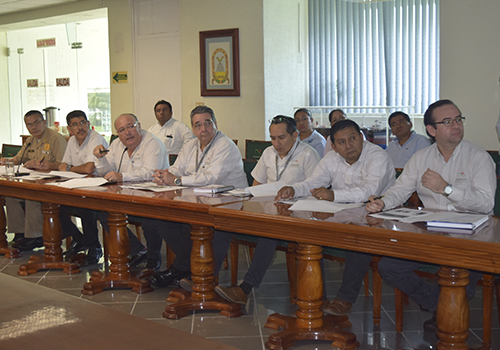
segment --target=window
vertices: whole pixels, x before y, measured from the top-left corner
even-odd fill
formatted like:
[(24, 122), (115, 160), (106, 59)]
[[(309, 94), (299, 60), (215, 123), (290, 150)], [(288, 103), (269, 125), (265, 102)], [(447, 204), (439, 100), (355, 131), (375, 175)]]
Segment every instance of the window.
[(439, 98), (439, 0), (309, 0), (309, 50), (310, 106), (415, 106), (415, 113), (423, 113), (429, 104)]

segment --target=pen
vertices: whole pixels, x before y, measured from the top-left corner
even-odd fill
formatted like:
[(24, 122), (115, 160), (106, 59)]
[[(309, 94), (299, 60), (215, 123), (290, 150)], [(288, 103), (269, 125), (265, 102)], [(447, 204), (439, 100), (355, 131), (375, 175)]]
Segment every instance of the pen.
[(106, 149), (105, 150), (101, 150), (98, 152), (102, 153), (106, 153), (110, 151)]
[[(378, 196), (374, 198), (374, 200), (381, 199), (385, 196), (383, 195), (379, 196)], [(366, 200), (368, 201), (363, 202), (363, 204), (367, 204), (371, 201), (370, 200)]]
[(39, 164), (40, 168), (45, 158), (44, 156), (40, 161), (40, 166)]

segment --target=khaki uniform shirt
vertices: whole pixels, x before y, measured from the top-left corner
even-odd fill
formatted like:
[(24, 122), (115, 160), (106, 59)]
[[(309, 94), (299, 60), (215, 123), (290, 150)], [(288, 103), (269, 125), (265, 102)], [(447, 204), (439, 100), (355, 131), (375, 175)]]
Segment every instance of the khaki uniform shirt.
[(33, 136), (28, 137), (21, 150), (16, 155), (14, 158), (21, 163), (24, 163), (32, 159), (43, 160), (49, 162), (61, 162), (63, 158), (67, 143), (65, 137), (52, 129), (47, 128), (43, 134), (40, 140), (37, 139)]

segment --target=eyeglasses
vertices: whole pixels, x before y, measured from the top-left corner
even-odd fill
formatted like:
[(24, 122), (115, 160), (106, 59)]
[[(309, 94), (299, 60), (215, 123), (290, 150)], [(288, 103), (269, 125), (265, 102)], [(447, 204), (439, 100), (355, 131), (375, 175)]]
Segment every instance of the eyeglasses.
[(130, 131), (134, 130), (137, 126), (139, 124), (135, 123), (133, 125), (129, 125), (125, 127), (118, 129), (117, 132), (119, 134), (123, 134), (126, 130)]
[(193, 128), (197, 130), (201, 129), (203, 126), (207, 128), (211, 127), (213, 125), (213, 121), (211, 119), (203, 122), (199, 122), (193, 125)]
[(75, 128), (79, 126), (83, 126), (87, 124), (88, 121), (86, 120), (81, 120), (80, 122), (76, 122), (72, 123), (69, 125), (70, 127)]
[(32, 123), (26, 123), (26, 127), (29, 128), (31, 128), (37, 125), (42, 122), (43, 122), (43, 119), (39, 119)]
[(285, 122), (291, 125), (296, 129), (296, 123), (293, 122), (296, 121), (291, 119), (293, 118), (282, 116), (277, 116), (273, 118), (272, 118), (271, 122), (270, 120), (271, 125)]
[(436, 122), (432, 124), (436, 125), (438, 124), (442, 124), (446, 127), (451, 127), (454, 122), (456, 122), (457, 125), (461, 125), (465, 123), (465, 117), (457, 117), (453, 119), (447, 118), (440, 122)]

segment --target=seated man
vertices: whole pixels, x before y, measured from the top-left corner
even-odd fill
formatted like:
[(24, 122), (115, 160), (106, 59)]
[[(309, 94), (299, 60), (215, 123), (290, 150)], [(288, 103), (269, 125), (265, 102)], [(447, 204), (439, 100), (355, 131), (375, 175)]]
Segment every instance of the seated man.
[[(109, 146), (109, 153), (103, 145), (99, 145), (94, 148), (93, 153), (96, 158), (96, 166), (98, 174), (109, 181), (123, 182), (126, 181), (150, 181), (155, 169), (165, 169), (169, 167), (168, 158), (168, 153), (162, 141), (158, 138), (142, 128), (136, 116), (132, 114), (122, 114), (115, 120), (115, 126), (120, 142), (115, 141)], [(136, 266), (147, 259), (145, 247), (140, 242), (136, 236), (129, 229), (130, 249), (131, 258), (129, 264), (131, 267)], [(101, 213), (99, 219), (106, 230), (109, 230), (107, 223), (107, 213)]]
[[(24, 164), (25, 167), (39, 170), (57, 170), (63, 157), (67, 143), (64, 136), (51, 129), (48, 128), (41, 112), (33, 110), (26, 113), (24, 117), (25, 125), (32, 136), (28, 137), (20, 151), (12, 158), (15, 165)], [(16, 242), (13, 246), (21, 251), (28, 250), (43, 246), (43, 215), (41, 211), (41, 202), (8, 197), (6, 197), (5, 202), (7, 211), (8, 231), (16, 234), (17, 237), (24, 235), (25, 238)]]
[[(464, 120), (458, 107), (451, 100), (439, 100), (429, 106), (424, 115), (424, 121), (428, 135), (436, 141), (433, 145), (417, 152), (410, 158), (396, 184), (384, 193), (384, 198), (375, 200), (372, 195), (366, 208), (370, 213), (401, 206), (415, 190), (425, 207), (434, 209), (464, 211), (486, 214), (492, 213), (496, 188), (496, 179), (494, 162), (486, 151), (464, 140)], [(420, 267), (423, 263), (394, 258), (385, 257), (379, 262), (378, 269), (383, 279), (391, 285), (401, 290), (418, 303), (422, 309), (436, 312), (439, 293), (439, 285), (431, 285), (416, 275), (413, 271)], [(469, 278), (470, 282), (467, 288), (467, 297), (473, 297), (477, 280), (481, 275), (476, 272), (471, 272)], [(424, 324), (425, 329), (435, 329), (435, 317)]]
[(397, 138), (389, 143), (386, 150), (393, 161), (396, 168), (403, 168), (407, 162), (415, 152), (431, 145), (430, 141), (425, 136), (418, 134), (414, 131), (412, 131), (412, 124), (409, 116), (405, 113), (400, 111), (396, 111), (389, 116), (388, 121), (391, 131)]
[[(275, 200), (311, 195), (319, 199), (343, 203), (347, 202), (362, 203), (368, 199), (372, 191), (381, 194), (395, 183), (395, 170), (391, 159), (382, 148), (367, 141), (363, 141), (362, 134), (357, 124), (351, 120), (342, 120), (333, 125), (330, 134), (335, 152), (328, 152), (320, 162), (312, 175), (303, 182), (281, 188)], [(347, 252), (342, 284), (336, 298), (328, 305), (323, 308), (324, 312), (335, 315), (344, 315), (349, 312), (359, 293), (364, 276), (368, 270), (372, 255), (355, 252)]]
[(188, 126), (172, 117), (172, 105), (168, 102), (164, 100), (160, 100), (155, 104), (154, 109), (155, 115), (158, 122), (147, 130), (163, 141), (169, 154), (179, 154), (181, 147), (195, 137)]
[[(346, 118), (345, 114), (342, 109), (333, 109), (329, 114), (328, 118), (329, 118), (330, 125), (331, 127), (337, 122), (343, 120), (347, 119)], [(326, 141), (324, 153), (325, 154), (333, 150), (333, 148), (330, 135), (329, 135)]]
[(323, 157), (325, 148), (326, 140), (321, 134), (314, 130), (312, 125), (313, 119), (309, 110), (304, 108), (300, 108), (295, 112), (294, 117), (297, 124), (297, 128), (299, 133), (300, 140), (308, 144), (316, 150), (321, 157)]
[[(294, 119), (286, 116), (277, 116), (272, 119), (270, 127), (270, 135), (273, 146), (266, 148), (252, 172), (254, 180), (253, 185), (281, 181), (291, 184), (303, 181), (312, 174), (320, 159), (316, 151), (308, 145), (298, 140), (297, 135), (296, 123)], [(272, 260), (278, 241), (274, 239), (259, 237), (252, 261), (241, 285), (227, 288), (216, 286), (215, 291), (222, 297), (229, 301), (242, 304), (246, 304), (248, 294), (255, 287), (259, 286)], [(230, 245), (232, 233), (215, 230), (213, 242), (215, 269), (214, 273), (217, 274)]]
[[(217, 123), (213, 110), (205, 106), (198, 106), (192, 110), (190, 115), (193, 132), (196, 137), (183, 146), (174, 164), (167, 170), (156, 170), (154, 181), (161, 185), (171, 185), (204, 186), (214, 184), (231, 185), (237, 188), (247, 188), (247, 179), (243, 169), (243, 164), (240, 152), (234, 142), (221, 132), (217, 130)], [(172, 249), (175, 254), (175, 260), (168, 270), (154, 273), (150, 281), (156, 287), (166, 287), (190, 275), (190, 256), (192, 243), (190, 235), (191, 225), (155, 219), (143, 219), (143, 225), (144, 233), (148, 241), (155, 241), (157, 246), (155, 252), (159, 257), (162, 237)]]
[[(97, 175), (93, 153), (94, 148), (100, 145), (107, 149), (108, 144), (102, 135), (89, 128), (90, 124), (85, 113), (80, 110), (76, 110), (69, 113), (66, 118), (68, 130), (72, 135), (68, 141), (68, 145), (62, 161), (59, 167), (59, 171), (70, 171), (82, 174)], [(63, 238), (70, 236), (74, 237), (72, 244), (65, 252), (69, 255), (73, 255), (81, 251), (86, 251), (87, 256), (85, 262), (86, 265), (91, 265), (97, 263), (102, 256), (102, 250), (98, 239), (97, 212), (93, 210), (75, 207), (61, 206), (60, 216)], [(70, 215), (75, 215), (81, 218), (84, 233), (83, 235), (70, 219)]]

